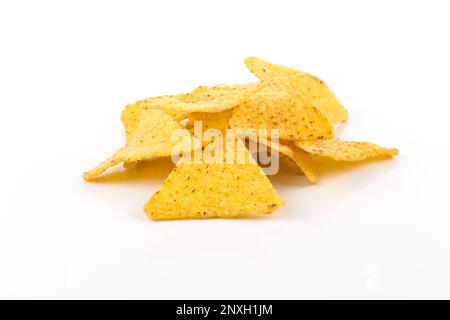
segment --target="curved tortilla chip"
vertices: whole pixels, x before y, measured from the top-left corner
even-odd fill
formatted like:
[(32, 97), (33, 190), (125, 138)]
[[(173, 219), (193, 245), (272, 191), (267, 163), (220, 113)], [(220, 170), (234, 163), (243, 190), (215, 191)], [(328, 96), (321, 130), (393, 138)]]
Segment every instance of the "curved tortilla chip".
[(194, 128), (194, 121), (201, 121), (202, 127), (203, 132), (209, 129), (217, 129), (224, 132), (229, 126), (229, 120), (232, 114), (232, 110), (226, 110), (226, 111), (215, 113), (193, 113), (188, 115), (189, 120), (187, 124), (186, 123), (186, 128)]
[(244, 60), (246, 65), (260, 80), (272, 81), (270, 83), (281, 84), (280, 81), (288, 81), (290, 85), (291, 90), (303, 96), (312, 102), (325, 116), (329, 121), (333, 122), (344, 121), (348, 119), (348, 112), (339, 102), (332, 91), (330, 89), (322, 80), (312, 75), (290, 68), (274, 64), (255, 57), (250, 57)]
[[(308, 153), (294, 146), (286, 144), (279, 144), (278, 147), (279, 148), (278, 152), (284, 155), (290, 159), (297, 166), (299, 171), (305, 174), (307, 178), (311, 183), (316, 184), (318, 181), (318, 177), (316, 168), (312, 158)], [(272, 143), (271, 148), (275, 147)]]
[(288, 142), (281, 142), (277, 143), (259, 138), (259, 142), (264, 144), (272, 149), (276, 151), (281, 155), (287, 158), (287, 163), (289, 163), (297, 172), (305, 174), (305, 175), (310, 182), (314, 184), (318, 182), (318, 177), (316, 168), (311, 155)]
[(334, 140), (310, 141), (298, 141), (294, 142), (295, 145), (309, 153), (316, 155), (329, 157), (337, 161), (359, 161), (364, 160), (378, 156), (394, 156), (398, 154), (398, 150), (394, 148), (384, 148), (369, 142), (363, 142), (345, 141), (338, 139), (332, 139)]
[[(140, 122), (141, 118), (141, 110), (142, 112), (141, 104), (141, 100), (132, 104), (127, 105), (122, 112), (121, 116), (121, 120), (125, 130), (126, 138), (126, 145), (131, 141), (131, 138), (136, 130)], [(123, 165), (124, 168), (130, 168), (134, 166), (137, 162), (124, 162)]]
[(158, 97), (146, 100), (142, 103), (143, 108), (153, 108), (171, 112), (187, 113), (196, 112), (219, 112), (231, 109), (262, 88), (263, 84), (254, 83), (244, 85), (221, 85), (213, 87), (201, 86), (196, 89), (188, 96), (181, 98), (177, 96), (166, 96)]
[[(230, 109), (225, 111), (216, 113), (193, 113), (189, 115), (189, 120), (186, 125), (186, 128), (193, 134), (195, 138), (202, 141), (203, 147), (207, 146), (214, 140), (213, 136), (218, 136), (214, 133), (207, 131), (211, 129), (219, 130), (222, 135), (222, 138), (225, 139), (226, 133), (226, 129), (229, 128), (229, 119), (232, 114)], [(201, 126), (201, 137), (199, 137), (194, 126), (196, 121), (200, 122)]]
[[(127, 105), (124, 109), (121, 115), (121, 120), (125, 130), (126, 136), (126, 143), (129, 143), (140, 122), (141, 118), (142, 107), (143, 101), (150, 100), (154, 98), (148, 98), (145, 100), (141, 100), (136, 102), (132, 104)], [(175, 120), (179, 121), (187, 117), (189, 114), (181, 113), (174, 113), (170, 115), (172, 115)], [(131, 168), (138, 162), (134, 161), (135, 162), (124, 162), (123, 165), (124, 168)], [(188, 99), (191, 94), (179, 94), (175, 96), (181, 99)]]
[(125, 130), (126, 136), (126, 143), (130, 142), (132, 136), (136, 130), (140, 122), (141, 118), (141, 111), (142, 109), (140, 105), (140, 102), (135, 102), (137, 103), (130, 104), (126, 106), (121, 115), (121, 120)]
[(266, 87), (248, 98), (233, 110), (233, 114), (229, 121), (230, 127), (237, 129), (279, 129), (279, 138), (287, 141), (302, 140), (325, 139), (333, 137), (334, 130), (332, 126), (322, 113), (307, 100), (298, 95), (293, 94), (271, 87)]
[[(83, 176), (85, 180), (91, 180), (109, 168), (123, 162), (131, 162), (150, 159), (157, 157), (171, 156), (173, 147), (178, 144), (178, 141), (172, 141), (172, 133), (176, 130), (181, 130), (181, 125), (168, 115), (162, 111), (153, 109), (142, 109), (140, 117), (140, 121), (134, 133), (131, 137), (129, 142), (122, 148), (118, 150), (115, 154), (89, 171), (85, 172)], [(190, 134), (187, 130), (183, 129), (189, 136)], [(190, 146), (185, 147), (190, 149)]]
[(274, 64), (256, 57), (248, 57), (243, 61), (247, 67), (255, 76), (261, 80), (265, 80), (282, 75), (292, 76), (297, 74), (301, 71), (294, 70), (296, 69)]

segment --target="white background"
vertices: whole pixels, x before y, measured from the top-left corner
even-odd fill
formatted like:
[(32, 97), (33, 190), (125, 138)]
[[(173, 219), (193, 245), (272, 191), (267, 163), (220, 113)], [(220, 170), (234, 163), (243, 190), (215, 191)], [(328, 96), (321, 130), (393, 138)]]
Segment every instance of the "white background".
[[(227, 1), (2, 1), (0, 5), (0, 96), (1, 118), (0, 298), (393, 298), (450, 298), (449, 112), (449, 9), (447, 1)], [(101, 183), (85, 183), (80, 176), (123, 144), (124, 136), (119, 114), (126, 104), (145, 97), (189, 91), (200, 84), (241, 83), (255, 80), (242, 63), (250, 54), (323, 77), (349, 111), (349, 122), (339, 129), (342, 138), (372, 141), (388, 147), (399, 147), (401, 154), (393, 160), (367, 163), (322, 173), (318, 186), (309, 185), (304, 177), (285, 172), (271, 179), (287, 205), (266, 219), (154, 222), (146, 218), (141, 208), (171, 170), (169, 162), (160, 161), (131, 174), (120, 173)]]

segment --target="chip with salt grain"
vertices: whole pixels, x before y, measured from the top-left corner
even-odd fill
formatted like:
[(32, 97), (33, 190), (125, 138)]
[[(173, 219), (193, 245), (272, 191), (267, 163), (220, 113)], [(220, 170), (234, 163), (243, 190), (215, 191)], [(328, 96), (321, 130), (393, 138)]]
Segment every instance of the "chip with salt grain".
[(348, 112), (337, 99), (333, 92), (330, 89), (321, 79), (307, 73), (283, 66), (273, 64), (267, 61), (254, 57), (245, 58), (245, 63), (252, 73), (262, 80), (269, 81), (273, 84), (278, 85), (288, 85), (291, 90), (296, 93), (303, 96), (312, 102), (325, 116), (329, 121), (333, 122), (344, 121), (348, 119)]
[(310, 154), (288, 142), (280, 142), (276, 143), (267, 139), (263, 139), (259, 138), (258, 141), (263, 144), (267, 146), (271, 149), (277, 151), (281, 155), (287, 158), (287, 163), (294, 169), (299, 173), (303, 173), (307, 178), (310, 182), (314, 184), (318, 182), (318, 177), (316, 168), (312, 158)]
[(385, 148), (373, 143), (367, 142), (344, 141), (339, 139), (331, 139), (333, 140), (299, 141), (294, 142), (295, 145), (300, 148), (311, 154), (328, 157), (337, 161), (360, 161), (380, 156), (394, 156), (398, 154), (398, 150), (394, 148)]
[(328, 120), (323, 116), (321, 112), (306, 99), (298, 95), (293, 94), (271, 87), (265, 87), (265, 88), (251, 96), (235, 108), (229, 122), (231, 128), (260, 129), (279, 129), (279, 139), (291, 141), (302, 140), (327, 139), (333, 137), (334, 129)]
[(180, 97), (174, 96), (163, 96), (145, 100), (142, 104), (143, 108), (152, 108), (172, 112), (184, 113), (201, 112), (219, 112), (231, 109), (262, 88), (265, 85), (261, 83), (252, 83), (245, 85), (221, 85), (213, 87), (201, 86), (196, 89), (189, 95), (180, 99)]
[(229, 120), (232, 114), (232, 110), (226, 110), (226, 111), (214, 113), (193, 113), (188, 115), (189, 120), (187, 124), (186, 123), (186, 128), (191, 129), (189, 128), (194, 128), (194, 121), (201, 121), (202, 130), (203, 132), (209, 129), (216, 129), (221, 131), (225, 131), (229, 126)]
[[(134, 133), (127, 144), (120, 149), (112, 156), (89, 171), (85, 172), (83, 176), (85, 180), (91, 180), (109, 168), (123, 162), (131, 162), (152, 159), (157, 157), (172, 156), (174, 146), (180, 143), (177, 141), (172, 141), (172, 135), (175, 130), (181, 130), (181, 125), (170, 116), (162, 111), (154, 109), (142, 109), (140, 116), (140, 121)], [(185, 150), (191, 149), (195, 144), (192, 140), (186, 139), (191, 145), (185, 146)], [(187, 135), (191, 136), (189, 132), (184, 129)]]
[(208, 163), (204, 162), (196, 163), (182, 158), (164, 182), (160, 189), (149, 200), (144, 209), (147, 215), (154, 220), (189, 219), (216, 218), (235, 218), (260, 213), (267, 214), (275, 211), (285, 203), (280, 198), (260, 167), (251, 157), (244, 165), (236, 162), (230, 163)]
[[(121, 120), (125, 130), (126, 138), (126, 145), (130, 142), (132, 137), (138, 126), (141, 119), (141, 111), (142, 109), (139, 101), (132, 104), (127, 105), (122, 112), (121, 116)], [(138, 162), (134, 161), (135, 162), (124, 162), (123, 165), (124, 168), (131, 168)]]
[[(277, 145), (278, 147), (278, 152), (289, 158), (297, 167), (300, 172), (304, 173), (307, 178), (311, 183), (316, 184), (318, 181), (318, 177), (316, 168), (312, 158), (308, 153), (288, 143), (284, 144), (281, 143)], [(274, 144), (271, 144), (271, 148), (274, 148)]]
[(141, 111), (142, 109), (140, 105), (140, 102), (135, 102), (137, 103), (130, 104), (126, 106), (121, 115), (121, 120), (125, 130), (126, 136), (126, 143), (129, 143), (139, 124), (141, 119)]

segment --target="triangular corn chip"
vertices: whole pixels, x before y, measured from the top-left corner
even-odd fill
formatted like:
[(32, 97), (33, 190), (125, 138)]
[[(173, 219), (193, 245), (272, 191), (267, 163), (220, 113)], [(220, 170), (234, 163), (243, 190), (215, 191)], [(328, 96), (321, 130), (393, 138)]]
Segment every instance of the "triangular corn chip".
[(282, 143), (276, 144), (273, 143), (269, 145), (272, 149), (277, 148), (279, 153), (285, 156), (291, 160), (297, 167), (300, 172), (304, 173), (307, 178), (310, 182), (314, 184), (318, 182), (318, 178), (315, 166), (313, 160), (310, 155), (306, 152), (288, 143), (283, 145)]
[[(206, 146), (211, 143), (214, 139), (219, 137), (218, 133), (220, 132), (224, 140), (226, 133), (226, 129), (229, 128), (229, 119), (232, 114), (232, 110), (226, 110), (226, 111), (215, 113), (193, 113), (188, 116), (189, 120), (186, 125), (186, 127), (191, 133), (197, 139), (202, 141), (202, 145)], [(198, 128), (194, 127), (196, 123), (200, 123), (201, 132), (197, 132)]]
[(244, 58), (244, 62), (247, 67), (255, 76), (261, 80), (267, 80), (281, 75), (290, 76), (295, 75), (301, 72), (291, 68), (279, 65), (274, 64), (256, 57), (249, 57), (245, 59)]
[(295, 146), (288, 142), (280, 142), (276, 143), (272, 141), (267, 139), (262, 139), (261, 136), (258, 140), (259, 143), (262, 143), (274, 150), (278, 152), (280, 156), (284, 156), (291, 167), (300, 173), (303, 173), (311, 183), (315, 184), (318, 180), (317, 171), (311, 155), (299, 148)]
[(221, 85), (213, 87), (201, 86), (194, 90), (192, 94), (181, 98), (178, 96), (163, 96), (145, 100), (142, 105), (145, 108), (153, 108), (171, 112), (185, 113), (198, 112), (220, 112), (230, 109), (234, 107), (262, 88), (264, 84), (252, 83), (245, 85)]
[(121, 120), (125, 130), (126, 136), (126, 143), (129, 143), (140, 122), (141, 118), (141, 111), (142, 109), (140, 105), (140, 102), (135, 102), (137, 103), (130, 104), (126, 106), (121, 115)]
[(244, 145), (247, 161), (243, 164), (238, 164), (235, 160), (232, 164), (222, 163), (211, 163), (203, 162), (197, 163), (182, 158), (165, 181), (158, 192), (154, 194), (145, 206), (144, 210), (150, 218), (156, 220), (179, 219), (220, 218), (232, 218), (250, 215), (256, 213), (270, 213), (276, 210), (284, 204), (283, 200), (279, 197), (269, 180), (258, 165), (251, 157)]
[(398, 154), (398, 150), (394, 148), (384, 148), (369, 142), (363, 142), (345, 141), (338, 139), (331, 139), (333, 140), (299, 141), (294, 142), (295, 145), (309, 153), (320, 156), (325, 156), (337, 161), (360, 161), (379, 156), (394, 156)]
[[(124, 109), (121, 115), (121, 120), (125, 130), (126, 138), (126, 145), (130, 142), (132, 137), (138, 126), (141, 119), (141, 113), (142, 109), (141, 104), (141, 100), (132, 104), (127, 105)], [(124, 168), (131, 168), (138, 162), (134, 161), (135, 162), (124, 162), (123, 165)]]
[[(141, 118), (142, 105), (144, 101), (148, 101), (153, 98), (148, 98), (145, 100), (141, 100), (136, 102), (132, 104), (127, 105), (124, 109), (121, 115), (121, 120), (125, 130), (126, 136), (126, 143), (129, 143), (140, 122)], [(181, 120), (187, 117), (187, 114), (173, 113), (168, 113), (176, 120)], [(133, 167), (137, 162), (124, 162), (123, 167), (128, 168)], [(191, 94), (180, 94), (175, 96), (180, 99), (187, 99)]]
[(185, 127), (189, 129), (194, 127), (194, 121), (201, 121), (202, 128), (203, 132), (209, 129), (217, 129), (224, 132), (229, 126), (229, 120), (232, 114), (232, 110), (222, 111), (224, 112), (210, 113), (193, 113), (188, 115), (189, 120)]
[(183, 101), (197, 102), (198, 101), (206, 101), (218, 99), (222, 99), (222, 97), (227, 97), (230, 95), (240, 95), (244, 94), (248, 91), (252, 92), (257, 89), (261, 87), (261, 83), (254, 82), (242, 85), (240, 84), (229, 85), (225, 84), (221, 84), (214, 86), (199, 86), (193, 90), (190, 94), (188, 99), (184, 99)]
[(329, 121), (334, 122), (346, 121), (348, 118), (348, 112), (340, 103), (337, 99), (334, 94), (324, 82), (318, 78), (309, 74), (303, 73), (289, 78), (296, 93), (302, 94), (312, 102), (325, 116)]
[[(141, 110), (143, 105), (147, 104), (153, 99), (160, 99), (160, 97), (155, 98), (148, 98), (144, 100), (140, 100), (132, 104), (127, 105), (122, 112), (121, 116), (121, 120), (125, 129), (126, 135), (126, 141), (129, 141), (132, 135), (136, 129), (140, 121)], [(170, 115), (176, 120), (181, 120), (188, 117), (188, 113), (182, 113), (170, 112), (164, 111)], [(190, 94), (180, 94), (171, 97), (176, 97), (177, 99), (186, 100), (190, 97)]]
[(286, 92), (273, 87), (265, 87), (265, 88), (251, 96), (235, 108), (229, 122), (231, 128), (252, 129), (279, 129), (279, 138), (287, 141), (302, 140), (326, 139), (333, 137), (333, 127), (317, 108), (316, 108), (306, 99), (298, 95)]
[(329, 121), (333, 122), (344, 121), (348, 119), (348, 112), (339, 102), (332, 91), (329, 88), (322, 80), (312, 75), (290, 68), (273, 64), (255, 57), (250, 57), (244, 60), (246, 65), (259, 79), (281, 84), (281, 81), (288, 81), (290, 84), (290, 88), (296, 93), (305, 97), (313, 103), (325, 116)]
[[(130, 162), (151, 159), (157, 157), (171, 156), (175, 145), (179, 143), (178, 141), (172, 141), (172, 135), (175, 130), (185, 130), (190, 137), (190, 133), (186, 129), (181, 129), (181, 125), (163, 111), (150, 109), (142, 109), (140, 117), (140, 121), (134, 133), (127, 144), (116, 152), (113, 156), (108, 159), (89, 171), (84, 173), (84, 180), (91, 180), (109, 168), (114, 166), (122, 162)], [(189, 142), (194, 146), (193, 141)], [(191, 148), (186, 146), (186, 150)]]

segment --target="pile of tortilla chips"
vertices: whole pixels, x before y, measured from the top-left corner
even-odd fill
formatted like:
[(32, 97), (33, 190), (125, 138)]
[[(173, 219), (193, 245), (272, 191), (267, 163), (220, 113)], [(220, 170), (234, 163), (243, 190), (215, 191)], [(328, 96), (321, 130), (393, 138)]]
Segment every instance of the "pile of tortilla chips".
[[(262, 60), (255, 57), (245, 59), (246, 66), (260, 81), (243, 85), (200, 86), (190, 93), (148, 98), (126, 106), (121, 117), (126, 133), (126, 143), (110, 157), (91, 170), (84, 173), (84, 180), (91, 181), (108, 169), (120, 163), (126, 168), (132, 167), (136, 162), (174, 156), (180, 150), (172, 136), (176, 130), (191, 138), (184, 140), (183, 151), (207, 147), (208, 140), (194, 135), (194, 123), (199, 120), (203, 129), (215, 129), (221, 131), (243, 129), (247, 130), (278, 129), (279, 141), (257, 139), (259, 145), (263, 144), (279, 154), (284, 162), (306, 177), (312, 183), (318, 183), (316, 165), (322, 156), (335, 161), (362, 161), (370, 158), (387, 157), (397, 155), (399, 150), (386, 148), (367, 142), (342, 141), (334, 136), (334, 124), (348, 120), (348, 112), (339, 102), (328, 86), (320, 79), (309, 74)], [(247, 150), (248, 142), (237, 138), (236, 142), (246, 156), (245, 162), (229, 161), (218, 163), (191, 161), (186, 157), (181, 157), (158, 191), (150, 199), (144, 207), (146, 214), (153, 219), (234, 218), (260, 213), (272, 213), (284, 204), (262, 169)], [(214, 156), (225, 159), (225, 152)]]

